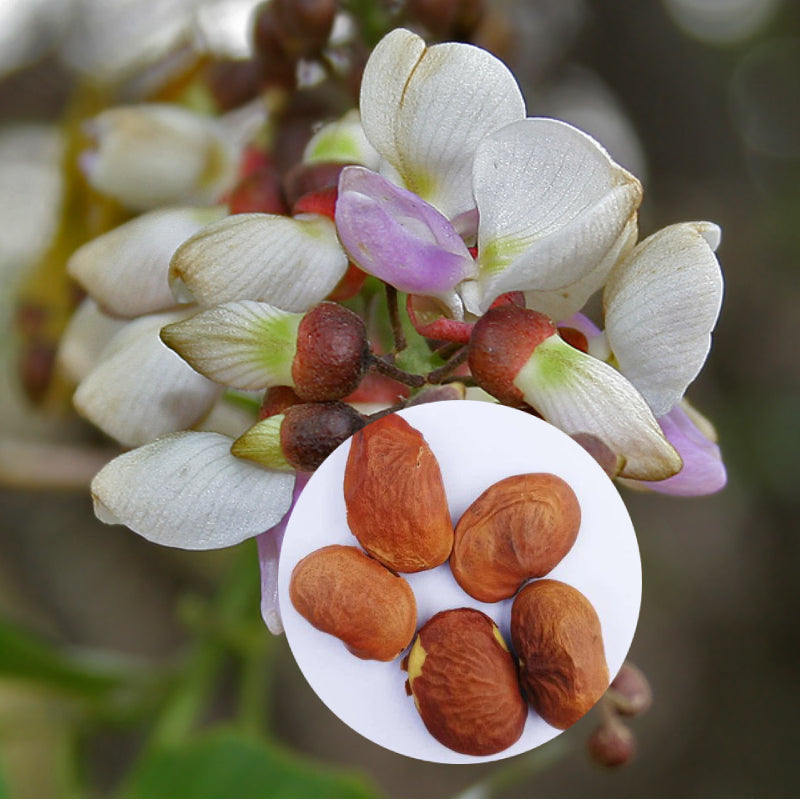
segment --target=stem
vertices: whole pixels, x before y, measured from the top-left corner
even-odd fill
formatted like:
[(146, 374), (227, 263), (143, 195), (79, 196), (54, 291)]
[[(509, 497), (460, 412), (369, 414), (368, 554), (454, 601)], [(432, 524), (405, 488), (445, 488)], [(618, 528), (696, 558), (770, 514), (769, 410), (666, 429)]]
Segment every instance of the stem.
[(385, 283), (386, 298), (394, 343), (394, 353), (400, 352), (406, 348), (407, 344), (400, 317), (398, 301), (398, 293), (395, 287)]
[(370, 354), (369, 363), (376, 371), (411, 387), (416, 388), (422, 387), (426, 383), (426, 379), (421, 375), (410, 373), (396, 366), (373, 354)]
[(507, 788), (539, 774), (552, 766), (566, 756), (572, 749), (571, 741), (562, 735), (502, 768), (496, 770), (483, 779), (469, 786), (457, 796), (461, 798), (483, 798), (495, 796)]
[(372, 422), (385, 416), (387, 416), (397, 411), (401, 410), (407, 406), (407, 400), (404, 399), (389, 407), (377, 411), (364, 417), (367, 422)]
[(433, 353), (443, 359), (447, 360), (460, 350), (464, 345), (458, 342), (447, 342), (434, 350)]
[[(213, 632), (202, 633), (189, 653), (186, 670), (179, 677), (179, 681), (152, 733), (146, 747), (152, 748), (182, 741), (191, 733), (213, 693), (220, 672), (228, 656), (226, 649)], [(213, 603), (213, 610), (217, 612), (219, 619), (233, 626), (254, 606), (254, 571), (258, 562), (252, 547), (244, 545), (239, 547), (236, 557)]]
[(433, 384), (440, 384), (457, 368), (466, 361), (469, 353), (469, 348), (464, 346), (453, 355), (441, 366), (431, 371), (427, 376), (427, 382)]

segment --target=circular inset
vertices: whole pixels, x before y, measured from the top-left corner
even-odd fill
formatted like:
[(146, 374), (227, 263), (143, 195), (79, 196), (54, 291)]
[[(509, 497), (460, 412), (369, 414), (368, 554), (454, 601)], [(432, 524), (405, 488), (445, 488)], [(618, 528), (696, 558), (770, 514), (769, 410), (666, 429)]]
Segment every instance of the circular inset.
[[(641, 567), (635, 534), (628, 513), (612, 482), (588, 453), (563, 432), (534, 416), (498, 404), (474, 401), (451, 401), (419, 405), (397, 413), (421, 432), (438, 460), (454, 525), (473, 501), (492, 484), (509, 476), (531, 472), (551, 472), (568, 482), (581, 505), (581, 525), (573, 548), (546, 577), (563, 581), (583, 593), (600, 617), (607, 665), (613, 678), (625, 659), (636, 628), (641, 597)], [(279, 601), (287, 638), (298, 665), (315, 692), (340, 719), (366, 738), (400, 754), (439, 763), (469, 763), (494, 760), (520, 754), (551, 740), (560, 732), (530, 710), (522, 737), (505, 751), (489, 756), (466, 756), (449, 749), (430, 736), (405, 689), (406, 674), (401, 668), (399, 658), (391, 662), (364, 661), (351, 654), (339, 640), (312, 627), (293, 607), (288, 592), (292, 570), (299, 560), (318, 548), (333, 544), (358, 545), (347, 525), (343, 486), (350, 440), (335, 450), (316, 471), (298, 500), (287, 527), (279, 565)], [(418, 610), (418, 628), (441, 610), (465, 607), (481, 610), (496, 622), (506, 642), (510, 642), (509, 625), (512, 599), (487, 604), (474, 600), (457, 585), (447, 563), (431, 570), (405, 575), (415, 594)]]

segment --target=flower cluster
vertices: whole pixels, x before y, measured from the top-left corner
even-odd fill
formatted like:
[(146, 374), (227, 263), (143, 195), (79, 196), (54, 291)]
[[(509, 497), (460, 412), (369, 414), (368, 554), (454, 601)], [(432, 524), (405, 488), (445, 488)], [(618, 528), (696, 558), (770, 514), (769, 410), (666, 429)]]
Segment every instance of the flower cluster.
[[(105, 112), (93, 126), (98, 148), (83, 161), (90, 183), (143, 214), (76, 251), (69, 271), (90, 293), (63, 342), (62, 361), (79, 383), (74, 402), (80, 412), (130, 450), (107, 464), (92, 484), (96, 512), (103, 521), (122, 523), (156, 543), (195, 549), (223, 547), (279, 527), (260, 537), (267, 617), (273, 630), (281, 629), (274, 603), (274, 568), (282, 522), (307, 476), (324, 455), (368, 420), (351, 406), (376, 370), (406, 383), (405, 396), (455, 378), (483, 389), (482, 398), (527, 409), (609, 456), (614, 476), (674, 494), (707, 494), (724, 486), (725, 473), (711, 427), (683, 399), (706, 359), (722, 296), (722, 279), (715, 252), (721, 233), (712, 222), (680, 222), (637, 242), (641, 184), (589, 136), (557, 119), (527, 118), (521, 91), (509, 70), (490, 53), (465, 43), (428, 46), (415, 34), (398, 28), (378, 43), (364, 70), (359, 109), (318, 130), (304, 151), (305, 174), (318, 176), (286, 214), (253, 190), (253, 157), (243, 148), (252, 128), (161, 106)], [(371, 319), (330, 301), (373, 290), (386, 283), (397, 336), (393, 353), (376, 356)], [(428, 349), (406, 363), (397, 292), (406, 294), (406, 330)], [(267, 393), (258, 419), (231, 418), (232, 401), (254, 397)], [(579, 312), (602, 289), (604, 331)], [(433, 349), (441, 346), (454, 357), (448, 362)]]

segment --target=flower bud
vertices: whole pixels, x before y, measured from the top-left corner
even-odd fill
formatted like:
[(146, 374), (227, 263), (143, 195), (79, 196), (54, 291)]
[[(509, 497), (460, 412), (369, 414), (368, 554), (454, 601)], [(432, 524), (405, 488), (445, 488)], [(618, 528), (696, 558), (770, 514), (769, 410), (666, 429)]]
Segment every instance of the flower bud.
[(144, 210), (163, 205), (212, 203), (233, 183), (239, 153), (237, 144), (217, 120), (178, 106), (166, 104), (152, 103), (107, 109), (86, 123), (87, 130), (96, 146), (80, 155), (80, 165), (89, 183), (96, 189), (134, 210)]
[(538, 345), (557, 331), (550, 318), (538, 312), (511, 304), (506, 304), (489, 309), (474, 326), (469, 345), (469, 366), (475, 379), (481, 387), (503, 403), (519, 407), (526, 404), (521, 390), (513, 382)]
[(241, 179), (232, 191), (228, 199), (230, 214), (235, 214), (255, 212), (275, 214), (286, 214), (288, 210), (284, 200), (280, 180), (273, 167), (266, 165), (255, 170)]
[(356, 389), (367, 367), (369, 355), (369, 347), (366, 328), (362, 319), (351, 311), (335, 303), (323, 302), (305, 314), (298, 329), (296, 353), (292, 365), (292, 380), (295, 391), (302, 400), (319, 402), (340, 399)]
[(426, 387), (408, 401), (408, 407), (433, 402), (459, 400), (464, 400), (466, 395), (466, 387), (463, 383), (457, 382), (441, 385)]
[(584, 333), (576, 328), (565, 326), (558, 326), (558, 333), (565, 342), (571, 346), (587, 354), (589, 350), (588, 338)]
[(258, 96), (259, 90), (259, 70), (257, 62), (251, 59), (221, 59), (208, 63), (204, 70), (204, 76), (205, 82), (220, 111), (228, 111), (239, 107)]
[(321, 215), (333, 220), (335, 215), (335, 207), (339, 189), (335, 186), (329, 186), (322, 189), (310, 192), (302, 196), (293, 204), (292, 211), (293, 215), (314, 213)]
[(338, 5), (337, 0), (273, 0), (282, 33), (282, 45), (285, 52), (295, 58), (307, 57), (322, 49), (327, 42), (331, 32)]
[(267, 390), (258, 413), (259, 421), (282, 413), (291, 406), (298, 404), (302, 402), (291, 387), (287, 386), (274, 386)]
[(256, 59), (264, 83), (269, 86), (279, 86), (289, 89), (293, 88), (296, 82), (296, 59), (287, 52), (284, 45), (282, 29), (275, 3), (270, 0), (260, 5), (254, 13), (252, 36)]
[(636, 744), (635, 738), (631, 730), (617, 718), (612, 716), (594, 731), (587, 742), (587, 748), (590, 756), (595, 763), (608, 768), (619, 767), (629, 762), (635, 754)]
[(638, 715), (648, 710), (652, 704), (652, 690), (647, 679), (642, 671), (632, 663), (626, 661), (609, 687), (608, 696), (613, 703), (618, 713), (628, 716)]
[(253, 426), (234, 442), (231, 451), (235, 456), (251, 460), (272, 469), (314, 471), (336, 447), (365, 425), (364, 418), (354, 409), (342, 401), (320, 403), (310, 403), (289, 406), (285, 411), (262, 420)]
[(415, 20), (423, 25), (437, 38), (444, 38), (467, 39), (479, 24), (483, 15), (483, 0), (407, 0), (406, 7), (409, 15)]
[(289, 463), (297, 469), (303, 471), (313, 471), (343, 442), (363, 427), (366, 421), (355, 409), (343, 402), (337, 401), (325, 403), (312, 403), (293, 406), (286, 411), (280, 434), (282, 449)]
[(338, 186), (339, 176), (346, 164), (334, 162), (317, 162), (309, 164), (303, 163), (298, 164), (288, 171), (283, 180), (283, 186), (285, 194), (290, 205), (294, 205), (301, 198), (309, 193), (318, 191)]

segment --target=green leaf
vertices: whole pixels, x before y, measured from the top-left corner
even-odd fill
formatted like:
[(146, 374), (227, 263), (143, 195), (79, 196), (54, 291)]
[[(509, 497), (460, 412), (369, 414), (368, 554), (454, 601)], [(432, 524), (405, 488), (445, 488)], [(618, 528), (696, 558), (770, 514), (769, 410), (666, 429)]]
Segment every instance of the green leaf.
[(0, 677), (10, 677), (41, 684), (70, 693), (93, 695), (116, 688), (130, 675), (121, 665), (113, 663), (108, 658), (104, 664), (98, 658), (87, 652), (67, 652), (37, 636), (0, 619)]
[(238, 797), (345, 798), (376, 797), (375, 791), (366, 780), (356, 774), (317, 765), (287, 751), (275, 744), (229, 729), (219, 728), (199, 735), (186, 743), (153, 749), (137, 765), (124, 790), (124, 796), (140, 798), (234, 798)]

